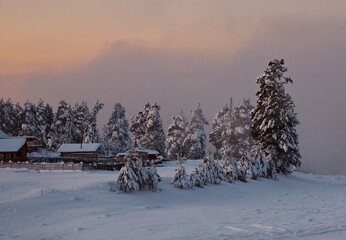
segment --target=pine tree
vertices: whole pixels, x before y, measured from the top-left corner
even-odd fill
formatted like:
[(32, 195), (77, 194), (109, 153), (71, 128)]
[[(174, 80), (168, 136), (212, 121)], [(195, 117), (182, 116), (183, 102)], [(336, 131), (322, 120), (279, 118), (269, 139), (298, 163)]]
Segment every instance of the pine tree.
[(147, 117), (145, 124), (145, 133), (142, 139), (141, 143), (141, 147), (152, 149), (158, 151), (161, 156), (165, 156), (165, 143), (166, 139), (165, 134), (163, 128), (162, 121), (159, 113), (160, 107), (157, 103), (154, 103), (150, 108), (148, 112)]
[(151, 190), (155, 192), (160, 189), (159, 188), (158, 185), (161, 180), (161, 177), (158, 175), (156, 167), (153, 165), (151, 165), (148, 169), (148, 184), (149, 190)]
[(248, 177), (254, 180), (258, 179), (260, 176), (260, 166), (259, 161), (255, 161), (257, 160), (252, 157), (252, 151), (248, 153), (246, 157), (247, 157), (247, 162), (248, 166), (247, 173)]
[(15, 106), (9, 98), (6, 102), (2, 97), (0, 100), (0, 129), (6, 133), (13, 136), (17, 136), (19, 133), (21, 129), (22, 122), (21, 121), (20, 114), (23, 110), (21, 106), (17, 103)]
[(46, 144), (48, 144), (48, 140), (50, 131), (51, 131), (51, 127), (53, 120), (53, 111), (51, 107), (47, 104), (45, 105), (43, 100), (41, 99), (40, 99), (37, 105), (37, 110), (36, 115), (38, 123), (38, 131), (39, 129), (38, 135), (39, 139)]
[(5, 106), (5, 102), (3, 98), (0, 98), (0, 130), (1, 130), (5, 132), (7, 132), (6, 125), (6, 119)]
[(199, 104), (197, 108), (193, 111), (191, 111), (189, 122), (189, 123), (186, 130), (186, 137), (183, 144), (185, 149), (186, 149), (186, 157), (190, 159), (199, 159), (204, 158), (205, 154), (206, 140), (206, 136), (204, 130), (204, 125), (208, 125), (208, 123), (203, 114)]
[(204, 185), (206, 185), (209, 183), (214, 184), (218, 184), (222, 181), (226, 180), (226, 178), (224, 176), (223, 170), (222, 168), (217, 161), (216, 161), (210, 156), (202, 161), (204, 162), (200, 164), (199, 167), (199, 172), (202, 179), (204, 179)]
[(234, 108), (233, 114), (229, 123), (228, 128), (225, 132), (223, 141), (222, 146), (222, 155), (223, 159), (226, 159), (238, 161), (244, 156), (246, 156), (251, 151), (253, 144), (253, 139), (251, 135), (251, 123), (252, 125), (250, 113), (253, 107), (250, 103), (250, 99), (244, 99), (242, 104), (240, 104)]
[(215, 116), (212, 122), (212, 131), (209, 135), (209, 142), (212, 143), (216, 150), (215, 154), (217, 158), (220, 158), (224, 141), (226, 136), (226, 131), (228, 130), (229, 126), (232, 116), (232, 111), (233, 105), (232, 100), (231, 98), (230, 104), (226, 104), (223, 108), (223, 109), (218, 112)]
[(189, 176), (191, 186), (201, 187), (205, 186), (204, 185), (205, 180), (202, 177), (202, 175), (199, 169), (200, 168), (195, 168), (195, 169)]
[(173, 176), (171, 184), (173, 184), (175, 188), (185, 189), (193, 187), (191, 185), (190, 179), (186, 173), (185, 167), (181, 164), (184, 163), (180, 160), (177, 160), (177, 167), (175, 170), (174, 176)]
[(225, 180), (226, 181), (231, 183), (236, 178), (234, 177), (235, 173), (234, 168), (232, 164), (232, 161), (228, 160), (222, 160), (220, 163), (220, 165), (222, 169)]
[(246, 178), (248, 169), (248, 161), (247, 156), (243, 155), (240, 160), (238, 166), (238, 172), (237, 179), (243, 182), (247, 182)]
[(45, 107), (45, 114), (47, 118), (46, 119), (47, 126), (46, 129), (46, 142), (47, 140), (46, 144), (48, 141), (48, 140), (51, 130), (52, 132), (52, 127), (54, 119), (54, 115), (53, 108), (47, 103)]
[(58, 105), (57, 112), (55, 113), (51, 131), (49, 134), (49, 138), (48, 145), (51, 150), (56, 150), (64, 143), (71, 143), (72, 141), (72, 135), (73, 119), (71, 106), (67, 104), (64, 100), (61, 100)]
[(73, 121), (71, 125), (72, 135), (72, 143), (80, 143), (84, 141), (85, 133), (86, 135), (89, 125), (89, 120), (90, 114), (89, 109), (86, 102), (84, 101), (83, 100), (81, 104), (76, 103), (72, 110)]
[(299, 124), (294, 111), (294, 105), (291, 96), (285, 93), (284, 84), (293, 83), (292, 79), (282, 76), (288, 70), (284, 66), (284, 60), (273, 59), (269, 64), (263, 75), (257, 78), (257, 83), (260, 85), (260, 89), (257, 93), (257, 107), (251, 112), (252, 124), (252, 135), (256, 142), (261, 148), (269, 162), (272, 162), (277, 172), (285, 174), (290, 174), (293, 168), (301, 166), (298, 142), (298, 136), (295, 127)]
[(144, 190), (148, 183), (149, 178), (147, 168), (143, 167), (143, 162), (138, 158), (134, 158), (134, 157), (130, 160), (133, 162), (134, 170), (134, 171), (138, 178), (137, 182), (139, 186), (139, 190)]
[(166, 151), (168, 159), (175, 160), (179, 159), (180, 158), (185, 157), (185, 153), (183, 145), (186, 135), (185, 128), (186, 130), (187, 122), (181, 110), (178, 115), (174, 116), (171, 124), (168, 128), (168, 130), (166, 142), (166, 147), (167, 145)]
[(18, 133), (22, 136), (32, 136), (39, 137), (39, 132), (37, 114), (37, 109), (36, 105), (27, 101), (24, 105), (24, 109), (23, 110), (20, 114), (23, 120), (20, 132)]
[(142, 112), (138, 112), (137, 115), (131, 117), (130, 122), (130, 130), (133, 135), (134, 139), (134, 146), (137, 147), (141, 147), (143, 138), (146, 132), (146, 123), (148, 114), (151, 107), (151, 106), (148, 102), (145, 106), (145, 110)]
[(85, 133), (84, 136), (83, 142), (86, 143), (98, 143), (100, 140), (100, 138), (97, 127), (97, 115), (99, 111), (103, 108), (104, 104), (97, 101), (94, 106), (92, 111), (89, 115), (87, 121), (88, 121), (88, 125)]
[(140, 190), (138, 182), (138, 177), (135, 172), (134, 170), (135, 166), (134, 167), (134, 162), (130, 160), (127, 160), (125, 164), (121, 169), (119, 173), (119, 175), (115, 183), (115, 190), (125, 192), (138, 191)]
[(132, 157), (127, 157), (125, 165), (121, 169), (118, 177), (115, 184), (115, 191), (119, 191), (126, 192), (136, 191), (148, 189), (154, 191), (154, 192), (158, 190), (158, 184), (161, 180), (161, 177), (157, 173), (156, 167), (152, 165), (153, 166), (147, 167), (143, 167), (142, 161), (132, 155)]
[(129, 125), (127, 120), (125, 116), (126, 110), (119, 102), (114, 105), (114, 109), (110, 118), (109, 119), (108, 124), (103, 128), (105, 129), (104, 134), (104, 140), (108, 149), (106, 153), (116, 155), (117, 153), (124, 152), (132, 148), (132, 143), (131, 139), (129, 135)]

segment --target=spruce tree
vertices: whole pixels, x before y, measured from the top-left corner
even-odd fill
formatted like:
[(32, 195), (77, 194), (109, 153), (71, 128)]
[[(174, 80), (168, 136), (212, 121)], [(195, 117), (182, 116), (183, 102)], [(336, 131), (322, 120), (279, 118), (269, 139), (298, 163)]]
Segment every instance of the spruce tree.
[(232, 110), (233, 106), (231, 98), (230, 104), (226, 104), (223, 108), (223, 109), (218, 112), (215, 116), (212, 122), (212, 130), (210, 134), (209, 135), (209, 142), (212, 143), (216, 150), (215, 156), (220, 159), (221, 155), (222, 147), (225, 140), (227, 130), (228, 130), (229, 126), (232, 116)]
[(94, 106), (92, 111), (89, 115), (87, 119), (88, 123), (84, 137), (83, 142), (86, 143), (98, 143), (100, 140), (100, 138), (97, 127), (97, 115), (99, 111), (103, 108), (104, 104), (97, 101)]
[(53, 108), (47, 103), (45, 107), (45, 114), (47, 118), (46, 119), (47, 126), (46, 129), (46, 141), (48, 141), (48, 137), (49, 137), (51, 130), (52, 132), (52, 127), (54, 119), (54, 115)]
[(51, 150), (56, 150), (64, 143), (71, 143), (72, 141), (72, 129), (73, 123), (72, 125), (73, 118), (71, 114), (72, 110), (70, 105), (63, 100), (61, 100), (58, 105), (57, 112), (55, 113), (51, 131), (49, 134), (49, 143), (48, 145)]
[(166, 147), (167, 145), (166, 151), (168, 159), (175, 160), (179, 159), (180, 158), (185, 157), (185, 153), (183, 145), (184, 139), (185, 141), (186, 134), (185, 129), (186, 131), (187, 122), (181, 110), (178, 115), (174, 116), (171, 124), (168, 128), (168, 130), (166, 142)]
[(46, 144), (48, 144), (48, 139), (51, 128), (52, 122), (52, 118), (53, 112), (51, 107), (47, 104), (45, 105), (43, 100), (41, 99), (40, 99), (37, 105), (37, 110), (36, 115), (38, 123), (38, 131), (39, 129), (38, 135), (39, 139)]
[(251, 151), (253, 143), (253, 139), (251, 135), (251, 123), (252, 125), (250, 113), (253, 107), (250, 103), (250, 99), (244, 99), (242, 104), (240, 104), (234, 108), (233, 114), (229, 123), (228, 128), (225, 132), (222, 144), (222, 155), (223, 159), (226, 159), (238, 161), (244, 156), (246, 156)]
[(252, 136), (265, 155), (269, 162), (269, 165), (273, 165), (278, 173), (290, 174), (293, 168), (301, 166), (298, 143), (298, 136), (295, 129), (299, 122), (294, 111), (294, 104), (290, 95), (286, 94), (285, 91), (284, 84), (293, 83), (291, 79), (282, 75), (288, 70), (284, 65), (284, 60), (273, 59), (269, 64), (263, 75), (257, 78), (257, 82), (260, 86), (260, 89), (257, 93), (257, 107), (251, 112), (252, 124)]
[(160, 106), (156, 103), (152, 105), (151, 106), (148, 112), (146, 121), (144, 126), (145, 130), (145, 133), (141, 142), (141, 146), (145, 148), (152, 149), (158, 151), (161, 156), (165, 156), (165, 143), (166, 139), (165, 134), (163, 128), (162, 121), (159, 113), (160, 109)]
[(115, 189), (113, 190), (120, 192), (124, 192), (139, 191), (140, 187), (138, 183), (138, 177), (135, 172), (135, 163), (132, 161), (128, 159), (125, 164), (121, 169), (115, 183)]
[(191, 182), (189, 177), (186, 173), (185, 167), (181, 164), (183, 164), (183, 161), (179, 160), (177, 160), (177, 167), (173, 176), (171, 183), (172, 185), (173, 183), (174, 187), (182, 189), (187, 189), (192, 187)]
[(206, 140), (206, 136), (204, 130), (204, 125), (208, 125), (208, 123), (203, 114), (199, 104), (197, 108), (193, 111), (191, 111), (189, 122), (189, 123), (186, 130), (186, 137), (183, 144), (186, 151), (186, 157), (189, 159), (199, 159), (204, 158), (205, 154)]
[(18, 135), (22, 124), (20, 114), (23, 110), (21, 106), (17, 103), (16, 105), (12, 103), (11, 98), (6, 101), (2, 98), (0, 100), (0, 129), (9, 135), (16, 136)]
[(28, 101), (24, 104), (24, 108), (23, 110), (20, 114), (23, 120), (20, 132), (18, 133), (22, 136), (32, 136), (39, 137), (39, 131), (37, 115), (37, 109), (36, 105)]
[(134, 138), (134, 145), (135, 147), (139, 147), (142, 146), (142, 141), (146, 131), (146, 123), (149, 110), (151, 107), (151, 106), (148, 102), (145, 106), (145, 110), (137, 113), (137, 114), (131, 117), (130, 122), (130, 130)]
[(89, 125), (89, 120), (90, 114), (88, 106), (86, 102), (84, 101), (83, 100), (81, 104), (76, 103), (72, 110), (72, 114), (73, 120), (71, 128), (72, 132), (72, 143), (80, 143), (84, 141), (85, 133), (86, 135)]
[(115, 154), (129, 150), (132, 146), (132, 142), (129, 133), (129, 125), (127, 120), (125, 116), (126, 110), (120, 103), (115, 103), (113, 111), (111, 116), (109, 119), (108, 124), (103, 128), (105, 129), (104, 134), (104, 140), (107, 147), (107, 153), (115, 155)]

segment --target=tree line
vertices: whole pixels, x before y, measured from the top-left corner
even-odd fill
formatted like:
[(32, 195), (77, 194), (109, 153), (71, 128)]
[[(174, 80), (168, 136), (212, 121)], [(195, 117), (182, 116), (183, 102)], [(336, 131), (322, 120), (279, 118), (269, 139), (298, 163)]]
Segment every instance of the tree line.
[(204, 126), (209, 124), (203, 114), (200, 104), (191, 112), (188, 120), (182, 112), (173, 117), (166, 136), (164, 131), (160, 114), (160, 107), (157, 103), (153, 104), (147, 103), (143, 110), (131, 117), (129, 123), (125, 117), (126, 110), (120, 103), (116, 103), (107, 124), (103, 128), (102, 137), (97, 127), (97, 115), (104, 105), (97, 100), (91, 111), (85, 101), (71, 106), (65, 100), (60, 101), (56, 112), (54, 113), (51, 106), (42, 100), (35, 104), (28, 101), (22, 106), (9, 100), (0, 99), (0, 129), (13, 136), (35, 136), (44, 142), (53, 151), (57, 150), (62, 143), (102, 143), (101, 151), (105, 155), (112, 155), (129, 150), (133, 147), (142, 147), (155, 150), (172, 160), (187, 158), (188, 159), (200, 159), (206, 156), (205, 148), (208, 140), (215, 148), (215, 158), (227, 160), (239, 169), (258, 164), (268, 177), (274, 178), (277, 173), (289, 174), (296, 167), (300, 166), (300, 156), (298, 142), (298, 137), (295, 127), (299, 124), (294, 111), (294, 104), (290, 95), (285, 92), (284, 85), (294, 81), (284, 76), (286, 70), (283, 60), (273, 59), (263, 74), (255, 80), (259, 85), (257, 96), (256, 106), (252, 106), (249, 99), (244, 99), (242, 103), (233, 107), (232, 98), (215, 116), (211, 124), (212, 130), (207, 137)]

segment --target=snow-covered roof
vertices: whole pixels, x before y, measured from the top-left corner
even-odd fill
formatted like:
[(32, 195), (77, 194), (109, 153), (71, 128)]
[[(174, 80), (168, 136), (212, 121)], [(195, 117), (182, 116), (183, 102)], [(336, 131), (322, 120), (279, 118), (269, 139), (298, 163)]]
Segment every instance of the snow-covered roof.
[(33, 136), (13, 136), (10, 138), (21, 138), (30, 139), (34, 139), (39, 140), (37, 137)]
[[(134, 151), (137, 153), (141, 153), (152, 154), (159, 155), (159, 152), (155, 150), (143, 148), (144, 147), (137, 147), (139, 148), (135, 148)], [(127, 155), (132, 153), (133, 149), (132, 149), (130, 150), (129, 150), (124, 153), (118, 153), (117, 156), (120, 155)]]
[(135, 149), (135, 151), (149, 154), (157, 154), (158, 156), (159, 152), (158, 151), (150, 149), (142, 148), (144, 147), (139, 147)]
[(58, 150), (56, 151), (59, 152), (93, 152), (97, 151), (101, 144), (99, 143), (83, 143), (82, 146), (79, 142), (78, 144), (62, 144)]
[(8, 135), (1, 130), (0, 131), (0, 139), (4, 139), (10, 137)]
[(20, 138), (12, 139), (14, 138), (8, 138), (6, 139), (0, 139), (0, 152), (16, 152), (21, 149), (26, 142), (26, 139)]

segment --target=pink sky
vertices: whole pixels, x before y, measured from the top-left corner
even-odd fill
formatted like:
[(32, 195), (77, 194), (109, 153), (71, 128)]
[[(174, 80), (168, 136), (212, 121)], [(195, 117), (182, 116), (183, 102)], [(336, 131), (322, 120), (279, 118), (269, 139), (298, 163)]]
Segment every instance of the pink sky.
[(317, 1), (313, 0), (299, 1), (208, 1), (202, 0), (186, 1), (90, 1), (86, 0), (32, 1), (1, 0), (0, 5), (0, 97), (9, 98), (22, 103), (28, 99), (35, 102), (41, 97), (54, 106), (63, 98), (72, 104), (85, 100), (91, 105), (99, 98), (105, 104), (105, 108), (100, 114), (100, 123), (106, 122), (115, 101), (121, 102), (128, 109), (128, 118), (141, 109), (147, 101), (160, 103), (162, 107), (162, 116), (166, 127), (170, 123), (170, 117), (182, 109), (187, 113), (200, 102), (209, 121), (231, 96), (239, 103), (243, 97), (252, 97), (254, 103), (257, 87), (255, 80), (264, 70), (271, 58), (285, 58), (289, 76), (295, 80), (293, 86), (286, 88), (292, 95), (297, 107), (298, 116), (302, 123), (299, 128), (304, 168), (309, 170), (324, 169), (329, 172), (336, 171), (332, 166), (343, 162), (346, 169), (344, 144), (346, 140), (344, 125), (346, 121), (345, 98), (346, 27), (346, 1)]

